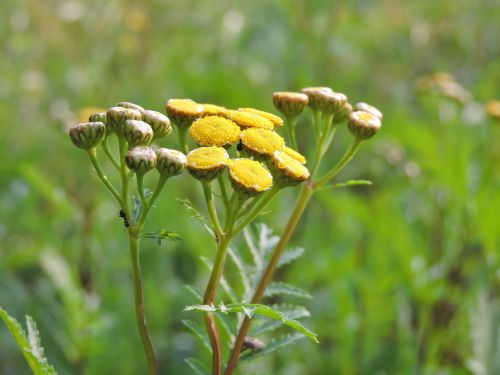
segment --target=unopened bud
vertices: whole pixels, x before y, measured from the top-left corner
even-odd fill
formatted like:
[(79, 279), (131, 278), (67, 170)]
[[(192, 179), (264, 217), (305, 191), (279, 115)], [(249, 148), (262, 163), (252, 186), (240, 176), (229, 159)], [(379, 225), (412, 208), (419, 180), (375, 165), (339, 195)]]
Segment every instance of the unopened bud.
[(141, 106), (134, 103), (128, 102), (120, 102), (116, 104), (117, 107), (121, 107), (125, 108), (134, 109), (142, 113), (145, 109)]
[(142, 117), (141, 112), (135, 109), (126, 108), (122, 107), (113, 107), (107, 110), (107, 124), (116, 134), (121, 135), (125, 121), (130, 120), (141, 120)]
[(381, 127), (381, 121), (378, 117), (371, 113), (362, 111), (357, 111), (350, 114), (348, 121), (348, 127), (351, 133), (356, 137), (362, 140), (369, 139), (379, 131)]
[(318, 94), (317, 99), (317, 103), (320, 111), (327, 115), (331, 115), (331, 114), (335, 115), (338, 111), (342, 109), (347, 102), (347, 98), (344, 94), (340, 93), (323, 91)]
[(374, 115), (380, 119), (381, 121), (383, 120), (383, 116), (382, 112), (375, 107), (363, 102), (359, 102), (361, 103), (357, 103), (354, 107), (354, 111), (362, 111), (370, 113)]
[(156, 149), (157, 161), (156, 167), (160, 174), (170, 177), (180, 174), (185, 168), (187, 164), (187, 158), (182, 152), (175, 150), (164, 148)]
[(150, 125), (153, 130), (154, 135), (154, 139), (159, 139), (171, 133), (172, 129), (170, 122), (167, 116), (159, 112), (151, 110), (146, 110), (142, 112), (142, 120)]
[(308, 106), (310, 107), (312, 111), (317, 111), (321, 110), (320, 105), (320, 101), (323, 93), (327, 92), (331, 93), (333, 92), (331, 88), (327, 87), (308, 87), (303, 89), (302, 88), (301, 92), (307, 95), (309, 100), (308, 102)]
[(149, 145), (153, 138), (153, 131), (150, 125), (142, 121), (136, 120), (126, 120), (123, 129), (123, 135), (125, 139), (128, 143), (129, 149), (137, 146), (145, 146)]
[(309, 100), (308, 96), (304, 93), (292, 92), (274, 92), (273, 95), (273, 102), (276, 109), (282, 113), (285, 117), (289, 118), (293, 118), (298, 116), (302, 113), (304, 109), (308, 104)]
[(156, 166), (157, 159), (157, 155), (151, 148), (147, 147), (135, 147), (128, 151), (125, 157), (125, 161), (128, 168), (137, 174), (145, 174)]
[(106, 126), (107, 120), (106, 112), (96, 112), (98, 113), (93, 113), (89, 116), (88, 121), (91, 122), (101, 122), (105, 124)]
[(87, 150), (94, 148), (102, 142), (105, 136), (106, 132), (106, 127), (104, 123), (100, 122), (90, 122), (86, 123), (81, 123), (77, 125), (72, 127), (69, 132), (70, 138), (74, 145), (80, 148)]
[(336, 112), (332, 121), (336, 124), (340, 123), (346, 120), (353, 111), (353, 108), (351, 104), (346, 102), (343, 107)]

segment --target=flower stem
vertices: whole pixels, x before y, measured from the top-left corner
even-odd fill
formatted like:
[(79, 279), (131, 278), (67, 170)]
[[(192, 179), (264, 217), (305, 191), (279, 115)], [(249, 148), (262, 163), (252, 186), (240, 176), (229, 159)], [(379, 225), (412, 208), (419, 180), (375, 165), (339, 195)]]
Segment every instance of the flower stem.
[(122, 209), (125, 214), (127, 219), (130, 219), (130, 211), (129, 192), (129, 188), (128, 169), (125, 163), (125, 156), (127, 147), (127, 143), (123, 137), (119, 136), (120, 165), (120, 173), (122, 189)]
[(148, 331), (144, 309), (144, 300), (142, 282), (142, 278), (139, 257), (139, 240), (134, 233), (129, 233), (129, 246), (133, 272), (134, 286), (136, 320), (146, 356), (150, 375), (157, 375), (158, 371), (154, 351)]
[(137, 186), (138, 193), (142, 204), (142, 209), (144, 210), (148, 205), (148, 203), (144, 193), (144, 188), (143, 184), (144, 178), (144, 174), (136, 174)]
[(206, 203), (209, 213), (210, 218), (214, 229), (215, 233), (219, 239), (224, 235), (223, 231), (219, 221), (213, 195), (211, 186), (211, 182), (202, 182), (203, 190)]
[(113, 196), (116, 199), (120, 206), (122, 205), (122, 198), (116, 189), (104, 174), (97, 160), (96, 154), (96, 150), (97, 149), (93, 148), (87, 151), (92, 164), (98, 176), (104, 184), (108, 190)]
[(138, 221), (137, 226), (137, 231), (139, 234), (142, 230), (144, 223), (149, 212), (149, 211), (153, 205), (162, 189), (168, 179), (169, 178), (163, 175), (160, 175), (157, 185), (153, 193), (149, 199), (149, 200), (144, 206)]
[(120, 166), (119, 164), (112, 153), (109, 148), (108, 137), (105, 137), (101, 145), (106, 155), (115, 168), (119, 171), (120, 170)]
[(187, 132), (188, 128), (180, 126), (177, 126), (178, 134), (178, 138), (180, 147), (183, 153), (187, 155), (189, 152), (189, 148), (187, 144)]

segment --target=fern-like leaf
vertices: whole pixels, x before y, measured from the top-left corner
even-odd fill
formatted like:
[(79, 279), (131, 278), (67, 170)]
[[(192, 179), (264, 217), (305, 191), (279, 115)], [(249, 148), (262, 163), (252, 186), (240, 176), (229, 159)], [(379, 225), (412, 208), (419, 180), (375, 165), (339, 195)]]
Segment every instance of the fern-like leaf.
[(271, 282), (267, 288), (264, 295), (268, 297), (279, 295), (288, 295), (309, 299), (313, 298), (311, 294), (304, 290), (295, 286), (286, 283), (280, 282)]
[(199, 375), (207, 375), (211, 374), (209, 372), (203, 364), (198, 360), (194, 358), (190, 357), (185, 359), (185, 363), (192, 369), (194, 374)]
[(195, 208), (194, 207), (189, 199), (181, 199), (177, 198), (177, 201), (182, 204), (191, 217), (199, 221), (204, 227), (211, 235), (211, 236), (215, 238), (215, 236), (213, 231), (209, 223), (208, 219), (204, 216)]
[(285, 251), (282, 255), (278, 263), (277, 267), (280, 267), (290, 263), (301, 257), (304, 253), (304, 249), (302, 248), (293, 248)]
[(212, 349), (210, 344), (207, 338), (198, 328), (195, 322), (192, 321), (187, 319), (184, 319), (180, 322), (193, 333), (195, 337), (199, 339), (199, 340), (203, 345), (209, 352), (210, 353), (212, 353)]
[[(296, 320), (308, 317), (312, 314), (308, 311), (305, 307), (292, 305), (285, 305), (271, 306), (276, 310), (282, 311), (287, 318)], [(265, 321), (255, 327), (252, 331), (252, 335), (257, 335), (277, 329), (283, 325), (280, 321), (270, 320), (272, 321)]]

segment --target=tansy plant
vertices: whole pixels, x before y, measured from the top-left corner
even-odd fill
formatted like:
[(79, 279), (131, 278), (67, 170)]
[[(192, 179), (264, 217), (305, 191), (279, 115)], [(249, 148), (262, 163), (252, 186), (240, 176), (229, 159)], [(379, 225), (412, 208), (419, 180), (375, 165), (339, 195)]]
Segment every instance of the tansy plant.
[[(306, 291), (288, 284), (271, 282), (275, 269), (302, 256), (303, 249), (285, 249), (313, 194), (326, 185), (348, 164), (362, 143), (377, 133), (381, 127), (382, 113), (366, 103), (349, 104), (345, 95), (324, 87), (310, 87), (298, 92), (274, 92), (273, 103), (284, 118), (253, 108), (228, 109), (212, 104), (201, 104), (189, 99), (171, 99), (166, 104), (167, 116), (124, 101), (104, 112), (90, 115), (89, 122), (76, 125), (69, 132), (72, 142), (87, 153), (96, 173), (115, 200), (127, 233), (133, 274), (137, 324), (151, 374), (158, 374), (157, 363), (146, 322), (139, 254), (140, 238), (176, 239), (177, 235), (166, 230), (144, 233), (146, 219), (166, 181), (186, 170), (201, 185), (208, 215), (207, 220), (186, 200), (181, 201), (193, 216), (201, 220), (212, 236), (216, 250), (212, 259), (204, 259), (211, 271), (203, 296), (192, 287), (188, 288), (198, 301), (184, 310), (203, 312), (208, 340), (192, 320), (183, 320), (183, 324), (199, 338), (211, 354), (211, 374), (233, 374), (240, 360), (253, 358), (260, 354), (265, 354), (305, 336), (318, 343), (317, 336), (297, 320), (310, 315), (305, 308), (291, 305), (266, 305), (261, 303), (266, 297), (287, 294), (303, 297), (311, 297)], [(281, 235), (273, 236), (269, 228), (262, 224), (256, 239), (248, 227), (263, 211), (270, 201), (285, 188), (295, 188), (300, 185), (293, 209)], [(345, 122), (353, 140), (335, 166), (321, 166), (323, 159), (330, 148), (335, 134)], [(297, 120), (307, 106), (312, 111), (312, 124), (300, 124), (313, 128), (314, 149), (302, 150), (296, 136)], [(119, 177), (120, 187), (114, 186), (102, 169), (97, 154), (98, 148), (102, 150)], [(284, 324), (299, 332), (264, 343), (261, 335), (278, 328)], [(154, 142), (172, 133), (171, 123), (176, 130), (180, 151), (156, 146)], [(241, 280), (225, 279), (224, 272), (228, 255), (238, 272)], [(156, 186), (151, 193), (143, 188), (144, 176), (155, 169), (157, 176)], [(189, 357), (186, 361), (197, 374), (209, 373), (201, 361)], [(234, 241), (242, 233), (248, 246), (236, 249)], [(116, 136), (117, 152), (112, 151), (107, 140)], [(311, 166), (307, 167), (304, 151), (312, 156)], [(368, 182), (355, 181), (337, 185), (342, 186)], [(222, 288), (227, 304), (217, 294)], [(253, 331), (248, 330), (255, 320)]]

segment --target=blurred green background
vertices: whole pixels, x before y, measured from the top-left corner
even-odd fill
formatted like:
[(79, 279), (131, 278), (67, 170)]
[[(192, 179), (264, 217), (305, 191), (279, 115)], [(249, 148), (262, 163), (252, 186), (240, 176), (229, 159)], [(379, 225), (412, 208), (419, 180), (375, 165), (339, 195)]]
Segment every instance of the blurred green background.
[[(85, 154), (72, 145), (65, 131), (78, 120), (78, 112), (87, 107), (110, 107), (122, 99), (164, 112), (164, 102), (171, 97), (186, 97), (236, 108), (249, 106), (272, 111), (271, 92), (321, 84), (347, 94), (351, 102), (366, 101), (384, 111), (383, 131), (363, 146), (357, 158), (337, 179), (362, 178), (372, 180), (373, 186), (321, 191), (312, 203), (291, 242), (307, 250), (301, 261), (280, 271), (277, 277), (308, 289), (315, 298), (305, 301), (313, 316), (304, 323), (319, 334), (320, 345), (304, 340), (243, 367), (241, 374), (500, 374), (500, 260), (497, 253), (500, 249), (500, 124), (484, 114), (482, 103), (500, 97), (500, 5), (496, 0), (348, 1), (252, 1), (2, 0), (0, 11), (0, 305), (21, 321), (25, 313), (37, 320), (47, 356), (61, 374), (142, 374), (146, 366), (135, 324), (127, 240), (113, 203), (94, 175)], [(201, 317), (181, 310), (194, 299), (182, 286), (190, 282), (201, 291), (209, 275), (198, 255), (213, 257), (213, 249), (200, 225), (191, 219), (175, 198), (188, 197), (201, 207), (201, 188), (187, 174), (169, 183), (147, 226), (152, 230), (166, 228), (178, 232), (185, 241), (158, 246), (145, 240), (142, 254), (147, 317), (163, 373), (190, 374), (183, 360), (188, 356), (203, 357), (201, 347), (179, 322), (186, 317), (198, 321)], [(416, 83), (421, 76), (439, 71), (449, 72), (472, 96), (462, 104), (445, 96), (418, 93)], [(5, 326), (0, 325), (0, 374), (29, 374), (28, 368)], [(261, 219), (279, 233), (285, 222), (296, 190), (289, 190), (273, 203), (272, 213)], [(349, 137), (343, 128), (329, 157), (331, 165), (345, 148)], [(302, 140), (312, 134), (306, 115), (298, 129)], [(161, 144), (176, 146), (174, 136)]]

